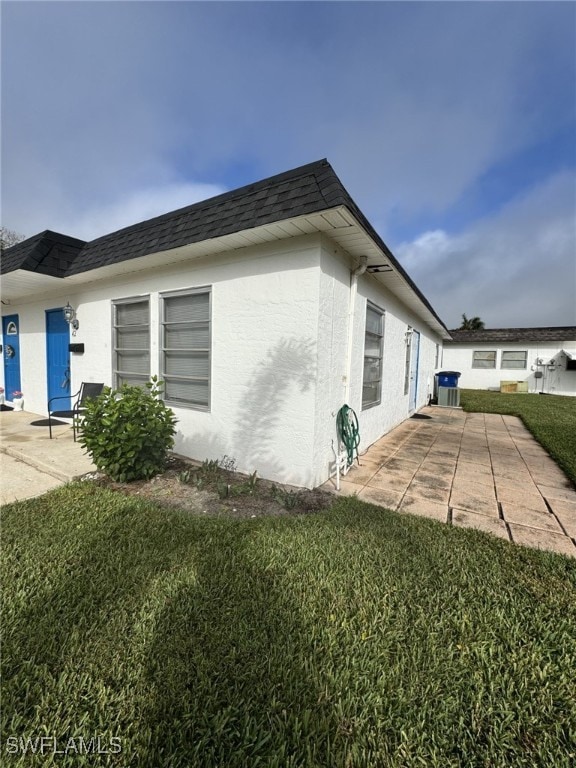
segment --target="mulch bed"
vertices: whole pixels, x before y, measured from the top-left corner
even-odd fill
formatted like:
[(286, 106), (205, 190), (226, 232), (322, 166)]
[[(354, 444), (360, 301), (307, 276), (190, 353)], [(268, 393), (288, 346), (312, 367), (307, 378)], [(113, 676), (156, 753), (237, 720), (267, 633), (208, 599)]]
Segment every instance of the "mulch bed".
[[(193, 478), (202, 473), (202, 469), (196, 464), (177, 457), (170, 457), (166, 471), (148, 480), (143, 480), (126, 483), (118, 483), (105, 476), (98, 476), (98, 484), (125, 494), (150, 500), (167, 507), (179, 509), (200, 516), (249, 518), (310, 513), (328, 508), (334, 501), (334, 496), (326, 491), (297, 489), (258, 479), (252, 492), (238, 492), (242, 486), (245, 490), (249, 477), (240, 473), (221, 470), (221, 485), (229, 485), (229, 495), (221, 499), (214, 484), (197, 487)], [(190, 472), (191, 482), (183, 482), (182, 477), (185, 472)]]

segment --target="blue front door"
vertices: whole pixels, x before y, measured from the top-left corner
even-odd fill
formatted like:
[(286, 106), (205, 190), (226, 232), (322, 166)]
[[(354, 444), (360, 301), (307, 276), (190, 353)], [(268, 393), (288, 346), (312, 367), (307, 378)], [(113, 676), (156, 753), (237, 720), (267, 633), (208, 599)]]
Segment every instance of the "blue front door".
[(52, 406), (58, 410), (65, 410), (70, 409), (70, 379), (69, 326), (65, 319), (62, 308), (46, 310), (47, 367), (47, 380), (48, 400), (54, 397), (64, 397), (68, 399), (59, 400)]
[(412, 335), (411, 346), (410, 380), (409, 410), (413, 412), (416, 408), (417, 398), (417, 385), (418, 379), (419, 357), (420, 334), (414, 330)]
[(21, 391), (20, 359), (19, 338), (19, 320), (18, 315), (11, 315), (2, 317), (3, 348), (5, 393), (6, 400), (12, 400), (14, 396), (14, 392)]

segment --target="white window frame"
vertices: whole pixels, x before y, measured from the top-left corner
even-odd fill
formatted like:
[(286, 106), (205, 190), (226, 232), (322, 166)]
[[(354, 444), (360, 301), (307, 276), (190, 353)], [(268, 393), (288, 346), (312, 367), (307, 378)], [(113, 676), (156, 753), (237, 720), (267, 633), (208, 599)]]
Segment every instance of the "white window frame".
[[(150, 297), (148, 294), (142, 296), (130, 297), (112, 300), (112, 349), (113, 359), (112, 363), (113, 383), (115, 389), (121, 387), (121, 378), (129, 378), (141, 380), (143, 387), (150, 380), (151, 372), (151, 359), (150, 338), (151, 330)], [(118, 344), (118, 329), (131, 327), (135, 328), (139, 326), (147, 330), (148, 338), (148, 343), (147, 350), (138, 348), (131, 349), (127, 347), (120, 347)], [(147, 322), (142, 324), (133, 324), (125, 326), (120, 326), (117, 321), (117, 307), (138, 303), (147, 304)], [(146, 374), (120, 370), (118, 364), (118, 352), (122, 351), (127, 352), (141, 352), (147, 354), (148, 358), (148, 371)]]
[[(160, 318), (159, 327), (160, 339), (159, 348), (160, 356), (159, 367), (161, 379), (164, 383), (164, 399), (166, 403), (176, 407), (209, 412), (211, 408), (212, 370), (212, 286), (202, 286), (174, 291), (160, 293)], [(189, 321), (208, 324), (208, 345), (206, 349), (194, 349), (193, 352), (206, 352), (208, 361), (208, 377), (181, 376), (166, 373), (165, 355), (170, 349), (165, 346), (165, 332), (167, 325), (173, 325), (165, 320), (165, 313), (166, 301), (171, 298), (195, 295), (208, 294), (208, 318), (204, 321)], [(207, 404), (196, 403), (179, 400), (171, 400), (166, 391), (166, 384), (168, 380), (195, 381), (207, 381)], [(183, 352), (182, 347), (177, 350)]]
[[(367, 301), (366, 305), (364, 343), (363, 368), (362, 393), (362, 410), (366, 410), (380, 404), (382, 400), (383, 358), (384, 327), (385, 321), (385, 310), (384, 310), (371, 302)], [(377, 398), (366, 402), (364, 394), (364, 373), (367, 360), (379, 360), (379, 378), (374, 381), (365, 383), (378, 383), (378, 387)], [(380, 322), (380, 332), (376, 333), (368, 330), (368, 314), (369, 310), (375, 313), (379, 316)], [(366, 338), (379, 339), (379, 356), (370, 355), (366, 355)]]
[[(500, 368), (510, 370), (526, 370), (527, 366), (527, 360), (528, 350), (503, 350), (501, 354), (501, 363)], [(510, 365), (509, 362), (519, 362), (521, 365)], [(511, 355), (522, 356), (517, 358), (511, 357)]]
[[(474, 350), (472, 354), (472, 368), (482, 370), (489, 370), (496, 369), (497, 357), (497, 350)], [(490, 365), (478, 365), (477, 355), (483, 355), (487, 357), (479, 358), (480, 361), (489, 362), (493, 363)], [(493, 360), (487, 356), (494, 355)]]

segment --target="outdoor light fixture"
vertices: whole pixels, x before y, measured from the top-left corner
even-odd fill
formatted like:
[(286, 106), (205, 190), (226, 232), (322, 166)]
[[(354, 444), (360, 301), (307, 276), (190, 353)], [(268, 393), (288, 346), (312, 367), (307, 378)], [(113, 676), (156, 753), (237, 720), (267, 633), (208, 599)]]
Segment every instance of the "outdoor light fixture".
[(409, 327), (405, 333), (405, 341), (407, 345), (411, 343), (412, 336), (414, 329)]
[(68, 324), (72, 327), (72, 335), (76, 335), (76, 332), (79, 327), (79, 322), (77, 318), (75, 309), (68, 302), (66, 306), (63, 310), (65, 319)]

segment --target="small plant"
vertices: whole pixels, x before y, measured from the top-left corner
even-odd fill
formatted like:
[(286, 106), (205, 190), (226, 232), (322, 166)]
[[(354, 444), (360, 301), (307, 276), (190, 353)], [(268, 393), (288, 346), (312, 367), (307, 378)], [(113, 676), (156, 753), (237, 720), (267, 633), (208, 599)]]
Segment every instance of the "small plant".
[(287, 510), (293, 510), (301, 502), (301, 493), (284, 489), (272, 484), (271, 491), (271, 496)]
[(290, 510), (294, 509), (298, 505), (300, 498), (299, 494), (296, 492), (287, 490), (289, 491), (284, 491), (282, 502), (285, 509)]
[(85, 415), (79, 430), (81, 443), (100, 471), (104, 472), (117, 482), (127, 482), (139, 479), (148, 479), (162, 471), (165, 465), (168, 451), (173, 446), (176, 419), (173, 413), (160, 398), (161, 385), (154, 376), (145, 388), (123, 385), (118, 391), (105, 387), (100, 396), (87, 401)]
[(247, 480), (237, 485), (235, 485), (230, 488), (230, 496), (255, 495), (257, 489), (257, 485), (258, 479), (256, 470)]
[(191, 475), (191, 471), (189, 470), (186, 470), (179, 472), (177, 476), (180, 483), (184, 484), (188, 484), (190, 483)]
[(202, 464), (199, 471), (202, 475), (207, 483), (214, 483), (218, 481), (220, 477), (221, 472), (220, 468), (220, 464), (218, 460), (210, 460), (206, 459)]
[(253, 473), (246, 482), (250, 494), (254, 494), (256, 490), (258, 480), (257, 475), (257, 471), (254, 471)]
[(231, 489), (230, 485), (224, 482), (218, 482), (216, 488), (219, 499), (224, 499), (229, 497)]
[(234, 457), (229, 457), (228, 455), (224, 455), (220, 462), (220, 467), (224, 470), (232, 473), (236, 471), (236, 461)]

